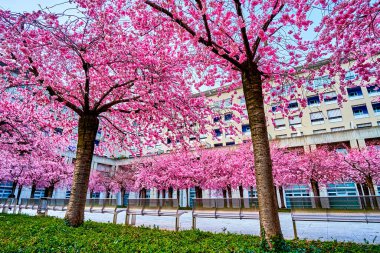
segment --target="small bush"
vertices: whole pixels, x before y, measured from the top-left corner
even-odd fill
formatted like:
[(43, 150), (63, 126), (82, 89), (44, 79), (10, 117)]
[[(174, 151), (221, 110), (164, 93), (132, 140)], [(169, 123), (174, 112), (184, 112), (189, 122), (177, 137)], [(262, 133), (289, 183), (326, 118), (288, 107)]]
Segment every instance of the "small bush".
[[(256, 236), (205, 232), (197, 230), (176, 232), (140, 227), (127, 227), (119, 225), (91, 222), (85, 222), (83, 226), (77, 228), (67, 227), (62, 219), (50, 217), (38, 217), (22, 215), (10, 215), (0, 214), (0, 252), (84, 252), (191, 252), (254, 252), (261, 253), (266, 252), (260, 248), (260, 238)], [(380, 252), (380, 245), (313, 241), (299, 240), (287, 241), (288, 252), (307, 253), (337, 252), (341, 253), (356, 252), (366, 252), (371, 253)]]

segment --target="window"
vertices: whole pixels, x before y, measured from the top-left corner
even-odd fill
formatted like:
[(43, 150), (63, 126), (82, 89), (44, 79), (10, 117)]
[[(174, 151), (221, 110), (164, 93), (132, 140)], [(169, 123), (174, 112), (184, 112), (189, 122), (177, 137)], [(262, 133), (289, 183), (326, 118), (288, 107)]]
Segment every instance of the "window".
[(172, 142), (170, 138), (167, 138), (167, 144), (171, 144)]
[(326, 104), (335, 103), (337, 100), (337, 95), (335, 91), (331, 91), (333, 92), (327, 92), (323, 94), (323, 99)]
[(371, 86), (367, 87), (367, 91), (369, 95), (369, 96), (373, 96), (378, 95), (380, 94), (380, 87), (376, 85)]
[(9, 181), (9, 182), (0, 183), (0, 198), (9, 198), (7, 197), (11, 194), (12, 190), (12, 182)]
[(242, 125), (242, 131), (243, 135), (250, 135), (251, 134), (250, 127), (247, 123), (246, 125)]
[(312, 88), (315, 89), (320, 89), (324, 87), (325, 86), (329, 85), (331, 82), (331, 81), (328, 76), (322, 76), (324, 77), (319, 77), (314, 79), (312, 82)]
[(377, 125), (380, 126), (380, 121), (377, 121)]
[(291, 137), (294, 137), (303, 136), (303, 132), (299, 132), (295, 133), (291, 133)]
[(285, 119), (281, 118), (282, 119), (276, 119), (274, 120), (275, 128), (275, 129), (280, 130), (285, 128), (286, 127), (285, 123)]
[(219, 147), (223, 146), (223, 143), (218, 143), (214, 144), (214, 147)]
[(355, 105), (357, 106), (352, 106), (352, 108), (353, 114), (355, 118), (363, 118), (368, 117), (368, 111), (366, 105)]
[(226, 146), (230, 146), (235, 145), (235, 142), (233, 141), (231, 142), (226, 142)]
[(215, 123), (220, 121), (220, 117), (218, 116), (219, 117), (214, 117), (213, 122)]
[(331, 128), (331, 132), (335, 132), (342, 131), (346, 128), (343, 126), (339, 127), (337, 127)]
[(232, 99), (231, 98), (227, 98), (229, 99), (222, 100), (222, 107), (224, 108), (228, 108), (232, 106)]
[(298, 109), (298, 102), (296, 101), (291, 101), (290, 103), (289, 101), (288, 107), (291, 111), (292, 110)]
[(293, 119), (290, 119), (289, 117), (289, 125), (295, 127), (299, 127), (303, 126), (301, 124), (301, 118), (298, 116), (294, 116)]
[(280, 111), (279, 103), (275, 103), (277, 104), (272, 104), (271, 108), (273, 113), (276, 113)]
[[(347, 183), (337, 184), (328, 184), (327, 186), (327, 190), (328, 196), (340, 196), (341, 198), (330, 198), (329, 200), (329, 204), (331, 208), (357, 209), (361, 209), (359, 199), (355, 197), (350, 197), (353, 196), (357, 196), (357, 192), (356, 188), (355, 183), (351, 182)], [(342, 198), (342, 197), (346, 196), (348, 198)]]
[(228, 113), (230, 114), (225, 114), (224, 116), (224, 120), (227, 121), (231, 121), (232, 119), (232, 113)]
[(65, 197), (66, 199), (70, 198), (71, 194), (71, 190), (67, 190), (65, 194)]
[(356, 72), (351, 71), (347, 71), (349, 72), (346, 72), (345, 76), (345, 80), (353, 80), (358, 76), (354, 73)]
[(338, 153), (344, 154), (344, 155), (348, 154), (348, 152), (346, 148), (340, 147), (342, 148), (337, 148), (334, 150)]
[(322, 112), (313, 112), (315, 113), (310, 113), (311, 124), (314, 125), (323, 124), (324, 122), (324, 117)]
[(357, 124), (357, 128), (365, 128), (372, 127), (372, 123), (368, 122), (370, 123), (367, 123)]
[(240, 103), (241, 105), (245, 105), (246, 104), (245, 97), (244, 96), (240, 98)]
[(220, 137), (222, 135), (222, 131), (219, 129), (214, 129), (214, 134), (215, 132), (216, 137)]
[(325, 133), (326, 131), (326, 129), (316, 129), (318, 130), (313, 130), (313, 134)]
[(294, 84), (287, 84), (283, 85), (283, 86), (281, 90), (282, 95), (286, 95), (284, 96), (291, 94), (295, 89), (295, 88)]
[(358, 87), (347, 88), (348, 97), (351, 99), (355, 99), (364, 97), (362, 92), (361, 87), (356, 86)]
[(190, 136), (189, 139), (189, 141), (195, 141), (196, 139), (196, 137), (194, 136)]
[(291, 198), (294, 197), (309, 197), (310, 195), (310, 191), (308, 186), (306, 185), (292, 185), (290, 186), (284, 187), (285, 198), (286, 206), (287, 208), (296, 207), (312, 207), (312, 203), (311, 202), (308, 198), (302, 198), (301, 202), (299, 198)]
[(380, 102), (375, 102), (377, 103), (372, 103), (372, 105), (375, 115), (380, 115)]
[(222, 103), (222, 101), (214, 101), (212, 107), (216, 108), (220, 108)]
[(95, 192), (93, 193), (92, 194), (92, 198), (100, 198), (100, 192)]
[(243, 118), (247, 119), (248, 118), (248, 114), (247, 109), (244, 109), (243, 112), (244, 113), (240, 116)]
[(328, 118), (330, 122), (337, 122), (342, 121), (342, 116), (341, 111), (338, 107), (337, 109), (327, 110), (327, 112)]
[(312, 96), (307, 98), (308, 105), (311, 106), (319, 106), (320, 104), (320, 100), (318, 95), (314, 96)]
[(36, 189), (34, 196), (34, 198), (41, 198), (45, 196), (45, 189), (41, 188), (43, 189)]
[(287, 138), (287, 135), (285, 134), (281, 135), (277, 135), (274, 137), (278, 138), (276, 139)]

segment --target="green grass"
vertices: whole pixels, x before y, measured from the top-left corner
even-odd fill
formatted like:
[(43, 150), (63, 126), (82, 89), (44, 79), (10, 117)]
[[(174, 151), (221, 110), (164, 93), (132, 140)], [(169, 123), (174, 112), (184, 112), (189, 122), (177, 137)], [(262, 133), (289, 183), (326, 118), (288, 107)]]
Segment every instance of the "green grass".
[[(197, 230), (176, 232), (147, 228), (126, 227), (119, 225), (91, 222), (85, 222), (83, 226), (76, 228), (66, 226), (63, 219), (48, 217), (38, 217), (22, 215), (12, 215), (0, 214), (0, 252), (108, 252), (213, 252), (266, 252), (260, 248), (260, 238), (256, 236), (203, 232)], [(309, 253), (336, 252), (344, 253), (353, 252), (380, 252), (380, 245), (311, 241), (301, 240), (297, 241), (287, 241), (289, 252)]]

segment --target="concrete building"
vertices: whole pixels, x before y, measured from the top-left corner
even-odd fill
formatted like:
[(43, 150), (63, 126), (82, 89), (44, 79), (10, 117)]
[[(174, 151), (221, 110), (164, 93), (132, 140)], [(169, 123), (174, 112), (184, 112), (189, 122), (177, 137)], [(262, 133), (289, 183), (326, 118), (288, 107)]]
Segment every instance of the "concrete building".
[[(339, 105), (338, 100), (339, 91), (331, 89), (324, 89), (323, 84), (330, 83), (331, 79), (327, 76), (322, 76), (310, 81), (307, 85), (313, 85), (313, 92), (303, 90), (299, 92), (307, 102), (306, 108), (301, 108), (297, 100), (290, 101), (286, 108), (290, 113), (302, 111), (303, 115), (301, 119), (296, 113), (290, 118), (285, 117), (281, 111), (285, 109), (281, 104), (273, 103), (266, 105), (269, 140), (277, 142), (279, 146), (289, 148), (298, 148), (307, 151), (315, 149), (320, 145), (331, 145), (337, 149), (356, 148), (368, 145), (380, 145), (380, 101), (380, 90), (374, 84), (367, 87), (354, 86), (346, 89), (347, 94), (342, 96), (346, 101)], [(194, 136), (207, 148), (237, 145), (250, 138), (250, 130), (246, 110), (241, 114), (232, 109), (237, 105), (244, 107), (245, 101), (242, 88), (238, 88), (228, 93), (218, 94), (217, 88), (203, 93), (213, 101), (211, 105), (215, 112), (215, 117), (209, 120), (216, 122), (221, 121), (226, 126), (233, 126), (236, 130), (229, 132), (214, 126), (207, 135)], [(92, 169), (109, 173), (117, 170), (118, 166), (125, 165), (131, 162), (130, 153), (123, 154), (124, 159), (114, 159), (94, 156)], [(331, 184), (321, 190), (321, 196), (347, 196), (358, 195), (362, 186), (358, 185), (353, 182), (348, 182), (343, 184)], [(283, 189), (285, 198), (288, 204), (288, 197), (295, 196), (308, 196), (312, 194), (308, 185), (295, 185)], [(147, 147), (144, 153), (148, 155), (169, 152), (164, 143), (159, 143), (154, 147)], [(57, 190), (52, 197), (62, 198), (69, 196), (69, 190)], [(0, 197), (6, 196), (10, 189), (10, 184), (3, 184), (0, 188)], [(283, 94), (289, 94), (292, 87), (286, 85), (279, 90)], [(345, 80), (351, 80), (356, 78), (355, 74), (348, 71)], [(147, 192), (149, 197), (154, 197), (158, 194), (154, 188)], [(181, 204), (186, 205), (185, 191), (181, 191)], [(204, 196), (209, 197), (217, 193), (204, 189)], [(68, 162), (72, 162), (75, 154), (67, 153)], [(245, 196), (255, 196), (255, 192), (244, 191)], [(93, 197), (105, 197), (104, 193), (95, 193)], [(195, 194), (193, 189), (190, 189), (190, 198), (193, 198)], [(28, 197), (28, 191), (24, 190), (22, 197)], [(138, 193), (131, 193), (126, 196), (136, 197)], [(241, 122), (237, 123), (233, 117), (241, 118)], [(239, 196), (237, 189), (232, 196)], [(38, 194), (43, 195), (40, 190)], [(380, 190), (378, 185), (378, 195)], [(116, 197), (120, 198), (118, 193)]]

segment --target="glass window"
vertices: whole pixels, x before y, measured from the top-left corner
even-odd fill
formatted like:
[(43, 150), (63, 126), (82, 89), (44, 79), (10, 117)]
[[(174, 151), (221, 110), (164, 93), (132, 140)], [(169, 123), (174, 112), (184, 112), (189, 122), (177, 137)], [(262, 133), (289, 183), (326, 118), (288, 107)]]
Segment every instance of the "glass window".
[(213, 122), (215, 123), (220, 121), (220, 117), (218, 116), (219, 117), (214, 117)]
[(372, 85), (372, 86), (367, 87), (367, 91), (370, 96), (379, 95), (380, 93), (380, 87), (376, 85)]
[(223, 108), (228, 108), (232, 106), (232, 99), (231, 98), (227, 98), (229, 99), (222, 100), (222, 104)]
[[(312, 206), (311, 200), (308, 198), (306, 198), (310, 196), (310, 191), (308, 186), (306, 185), (293, 185), (285, 187), (284, 186), (284, 191), (286, 206), (287, 208), (298, 207), (307, 207), (311, 208)], [(298, 197), (296, 198), (291, 198), (293, 197)], [(304, 198), (299, 198), (301, 197), (306, 197)]]
[(357, 76), (354, 71), (349, 71), (347, 72), (346, 72), (345, 76), (345, 80), (354, 80)]
[(92, 194), (92, 198), (100, 198), (100, 192), (95, 192), (93, 193)]
[(4, 182), (0, 183), (0, 198), (8, 198), (9, 194), (10, 195), (12, 191), (12, 182)]
[(320, 100), (318, 95), (315, 96), (307, 97), (307, 101), (309, 106), (316, 106), (320, 105)]
[(242, 125), (242, 133), (245, 135), (250, 135), (251, 133), (249, 124), (244, 124), (246, 125)]
[(65, 194), (65, 198), (68, 198), (66, 199), (70, 198), (71, 194), (71, 190), (67, 190)]
[(372, 103), (372, 105), (375, 115), (380, 115), (380, 102), (375, 102), (377, 103)]
[(224, 120), (227, 121), (231, 121), (232, 119), (232, 113), (228, 113), (230, 114), (225, 114), (224, 116)]
[(273, 113), (279, 112), (280, 110), (280, 106), (279, 105), (281, 104), (277, 103), (276, 104), (272, 104), (271, 108)]
[(235, 145), (235, 142), (233, 141), (231, 142), (226, 142), (226, 146), (230, 146)]
[(353, 114), (355, 118), (363, 118), (368, 117), (368, 111), (366, 105), (355, 105), (357, 106), (352, 106), (352, 108)]
[(45, 196), (45, 189), (41, 188), (43, 189), (36, 189), (34, 196), (34, 198), (41, 198)]
[(347, 88), (348, 97), (352, 99), (353, 98), (359, 98), (363, 97), (363, 93), (362, 92), (361, 87), (357, 86), (358, 87)]
[(335, 109), (327, 110), (327, 113), (329, 121), (332, 122), (342, 121), (342, 114), (340, 109), (339, 108)]
[(222, 135), (222, 131), (219, 129), (214, 129), (214, 134), (215, 132), (216, 137), (220, 137)]
[[(353, 198), (349, 196), (357, 196), (357, 190), (354, 182), (347, 182), (347, 183), (335, 184), (328, 184), (327, 187), (327, 193), (330, 198), (329, 197), (329, 202), (330, 208), (341, 208), (356, 209), (360, 208), (360, 203), (358, 198)], [(339, 198), (333, 198), (337, 196), (341, 197)], [(346, 197), (348, 198), (341, 198), (343, 197), (347, 196)]]
[(316, 129), (318, 130), (313, 130), (313, 134), (325, 133), (326, 131), (326, 129)]
[(333, 103), (337, 101), (337, 95), (335, 91), (331, 92), (327, 92), (323, 94), (323, 98), (325, 103)]
[(285, 123), (285, 119), (281, 118), (282, 119), (276, 119), (274, 120), (275, 128), (278, 129), (282, 129), (286, 127)]
[(357, 124), (357, 128), (365, 128), (372, 127), (372, 123), (371, 122), (367, 123)]
[(288, 108), (292, 110), (299, 108), (298, 107), (298, 102), (296, 101), (291, 101), (290, 103), (289, 101)]
[(241, 105), (245, 105), (246, 104), (245, 97), (244, 96), (240, 98), (240, 103)]
[(300, 127), (301, 125), (301, 118), (298, 116), (294, 116), (293, 119), (289, 118), (289, 125), (295, 127)]
[(223, 146), (223, 143), (216, 143), (215, 142), (214, 147), (219, 147)]
[(328, 77), (330, 76), (322, 76), (324, 77), (319, 77), (314, 79), (312, 82), (312, 88), (315, 89), (320, 89), (330, 84), (331, 82), (330, 78)]
[(322, 124), (324, 123), (324, 117), (322, 112), (312, 112), (314, 113), (310, 113), (311, 124), (313, 125)]
[(335, 132), (344, 130), (346, 128), (343, 126), (339, 127), (337, 127), (331, 128), (331, 132)]
[(278, 135), (274, 136), (278, 139), (285, 138), (287, 138), (287, 135), (285, 134), (281, 134), (283, 135)]

